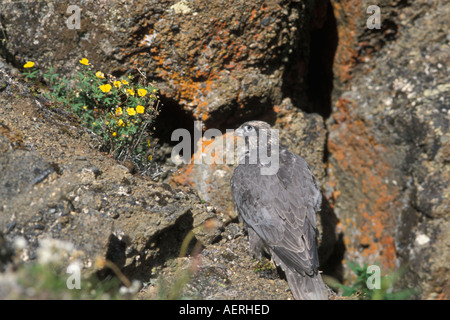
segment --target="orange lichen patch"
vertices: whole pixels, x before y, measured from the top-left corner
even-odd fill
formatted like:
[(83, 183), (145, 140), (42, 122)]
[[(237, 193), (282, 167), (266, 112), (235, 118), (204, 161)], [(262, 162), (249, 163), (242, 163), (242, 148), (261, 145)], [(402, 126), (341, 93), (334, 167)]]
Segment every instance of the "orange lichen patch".
[(209, 116), (207, 115), (209, 114), (206, 113), (202, 114), (201, 119), (203, 122), (207, 120)]
[(335, 74), (343, 83), (352, 78), (351, 72), (354, 66), (356, 65), (358, 53), (356, 49), (357, 43), (357, 39), (356, 35), (360, 19), (364, 16), (364, 12), (361, 11), (361, 0), (349, 0), (347, 1), (332, 1), (335, 16), (338, 23), (338, 35), (339, 41), (335, 56), (335, 65), (334, 63)]
[[(191, 67), (187, 70), (180, 71), (176, 71), (171, 64), (166, 62), (170, 59), (164, 50), (154, 48), (152, 52), (154, 54), (153, 58), (157, 63), (157, 67), (156, 71), (159, 77), (169, 82), (174, 90), (172, 94), (165, 92), (163, 93), (168, 94), (185, 105), (188, 110), (195, 108), (194, 112), (194, 117), (205, 121), (209, 115), (208, 104), (206, 98), (207, 94), (216, 88), (216, 83), (215, 81), (219, 76), (212, 70), (208, 72), (202, 68)], [(197, 79), (207, 77), (207, 80), (196, 81), (193, 79)]]
[(209, 147), (214, 141), (214, 139), (202, 139), (202, 141), (200, 142), (202, 153), (206, 152), (209, 148)]
[(335, 190), (334, 192), (333, 190), (332, 196), (335, 201), (339, 196), (341, 193), (341, 191), (339, 190)]
[(172, 177), (169, 181), (169, 183), (172, 187), (176, 187), (178, 185), (189, 186), (194, 186), (194, 182), (193, 178), (192, 180), (194, 167), (193, 163), (187, 165), (180, 170), (177, 171)]
[(437, 300), (449, 300), (450, 298), (450, 293), (448, 292), (444, 292), (440, 293), (436, 299)]
[(343, 233), (344, 228), (343, 227), (342, 223), (340, 221), (338, 222), (337, 223), (335, 227), (335, 232), (336, 234), (340, 234)]
[[(176, 184), (194, 186), (197, 181), (204, 178), (195, 177), (197, 175), (199, 166), (202, 166), (202, 170), (206, 170), (211, 172), (215, 169), (217, 165), (227, 164), (227, 154), (234, 152), (235, 138), (233, 134), (228, 133), (213, 139), (207, 139), (203, 138), (197, 141), (197, 152), (191, 156), (190, 163), (180, 170), (175, 173), (172, 178), (171, 181)], [(214, 180), (209, 182), (214, 186)], [(229, 150), (226, 148), (228, 147), (232, 148)]]
[(276, 113), (280, 113), (282, 110), (282, 108), (278, 105), (274, 105), (273, 107), (273, 111)]
[[(349, 238), (346, 242), (348, 253), (354, 259), (362, 257), (370, 264), (376, 261), (386, 270), (394, 270), (396, 257), (394, 244), (395, 220), (401, 204), (397, 202), (400, 192), (396, 186), (387, 183), (391, 173), (391, 164), (385, 158), (387, 151), (385, 147), (377, 142), (369, 133), (363, 120), (354, 115), (355, 102), (341, 98), (336, 104), (337, 108), (334, 117), (335, 123), (330, 130), (333, 134), (328, 141), (328, 147), (338, 166), (340, 170), (344, 170), (347, 179), (351, 179), (355, 189), (352, 193), (345, 195), (343, 189), (332, 191), (333, 195), (338, 194), (340, 198), (334, 197), (335, 204), (339, 206), (339, 201), (344, 201), (350, 197), (357, 203), (354, 212), (344, 212), (345, 217), (342, 222)], [(340, 182), (337, 177), (333, 176), (333, 182), (335, 186), (339, 186)], [(334, 168), (331, 161), (330, 168), (333, 173), (338, 168)]]
[[(262, 46), (248, 48), (252, 42), (263, 44), (267, 44), (266, 36), (269, 28), (275, 28), (271, 26), (261, 27), (260, 20), (281, 15), (279, 5), (274, 3), (261, 4), (249, 2), (241, 5), (242, 10), (237, 14), (228, 12), (222, 16), (210, 16), (209, 10), (203, 11), (193, 21), (187, 22), (176, 20), (173, 24), (178, 26), (181, 31), (171, 32), (169, 20), (162, 16), (141, 40), (141, 44), (152, 44), (146, 53), (151, 59), (132, 57), (138, 61), (143, 62), (145, 68), (150, 67), (153, 74), (168, 85), (160, 90), (163, 94), (177, 101), (197, 119), (208, 118), (212, 110), (210, 106), (211, 92), (226, 90), (228, 78), (233, 78), (232, 73), (245, 70), (250, 61), (258, 60), (268, 54)], [(235, 101), (237, 92), (232, 91), (225, 101)], [(252, 28), (247, 25), (250, 20), (258, 28)], [(228, 4), (214, 4), (220, 6), (228, 7)], [(217, 12), (225, 9), (218, 7)], [(238, 27), (240, 35), (236, 35)]]
[(249, 20), (252, 21), (254, 20), (257, 14), (257, 10), (255, 9), (254, 8), (251, 12), (251, 14)]
[[(172, 187), (183, 185), (192, 186), (203, 200), (214, 202), (217, 209), (233, 216), (233, 206), (231, 202), (231, 198), (229, 182), (231, 177), (232, 167), (225, 163), (226, 157), (233, 154), (227, 154), (228, 146), (234, 149), (234, 134), (228, 133), (214, 139), (210, 139), (203, 141), (198, 141), (196, 153), (191, 160), (191, 163), (180, 169), (170, 178), (169, 183)], [(207, 154), (211, 155), (212, 163), (206, 163), (205, 158)], [(204, 156), (201, 163), (194, 162), (195, 158), (199, 159), (200, 155)], [(223, 160), (224, 164), (221, 164)]]

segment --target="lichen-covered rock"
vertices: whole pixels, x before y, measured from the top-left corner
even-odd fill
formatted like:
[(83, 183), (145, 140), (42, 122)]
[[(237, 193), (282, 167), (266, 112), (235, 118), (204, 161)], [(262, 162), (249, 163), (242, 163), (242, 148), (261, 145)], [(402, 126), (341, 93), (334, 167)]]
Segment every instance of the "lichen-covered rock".
[[(110, 1), (106, 2), (84, 1), (76, 4), (78, 12), (69, 8), (71, 1), (52, 1), (25, 2), (8, 2), (2, 5), (2, 15), (3, 33), (6, 38), (3, 47), (3, 54), (18, 65), (27, 60), (36, 61), (39, 68), (47, 69), (53, 67), (66, 73), (74, 71), (79, 59), (86, 57), (100, 70), (106, 73), (125, 73), (136, 67), (147, 73), (148, 80), (155, 80), (163, 95), (175, 101), (197, 119), (209, 121), (210, 125), (222, 123), (227, 117), (244, 115), (260, 114), (281, 102), (282, 96), (281, 90), (287, 64), (293, 55), (293, 47), (308, 40), (310, 2), (306, 1), (213, 1), (205, 2), (200, 0), (190, 1)], [(306, 61), (308, 53), (306, 49), (296, 53), (295, 59)], [(79, 26), (74, 25), (76, 15), (80, 15)]]
[[(356, 31), (345, 36), (340, 44), (335, 67), (337, 71), (335, 99), (332, 116), (327, 123), (330, 131), (328, 142), (329, 156), (327, 193), (343, 226), (347, 251), (347, 259), (369, 264), (378, 263), (386, 273), (402, 267), (407, 267), (402, 283), (398, 286), (420, 288), (422, 298), (449, 298), (449, 289), (447, 281), (448, 265), (450, 170), (448, 163), (450, 153), (449, 132), (450, 119), (448, 74), (449, 48), (446, 26), (448, 22), (445, 17), (450, 11), (449, 3), (420, 1), (409, 2), (389, 1), (381, 6), (381, 32), (375, 29), (371, 31), (365, 27), (365, 5), (355, 5), (353, 0), (336, 3), (338, 13), (344, 11), (338, 8), (347, 8), (360, 13), (346, 20), (336, 19), (342, 24), (341, 35), (352, 28)], [(352, 58), (345, 56), (351, 52)]]
[(325, 166), (324, 161), (325, 157), (326, 137), (327, 132), (323, 118), (315, 113), (306, 113), (300, 110), (293, 104), (289, 98), (285, 98), (281, 104), (274, 107), (275, 115), (275, 123), (273, 128), (279, 130), (280, 136), (280, 143), (288, 146), (291, 151), (303, 157), (308, 163), (315, 177), (320, 184), (324, 183), (325, 174)]
[[(281, 102), (281, 89), (285, 67), (291, 55), (294, 44), (307, 38), (309, 4), (304, 1), (294, 1), (289, 3), (258, 1), (247, 2), (243, 1), (222, 2), (216, 1), (180, 1), (161, 14), (147, 32), (142, 43), (143, 48), (149, 48), (149, 56), (137, 57), (137, 63), (141, 63), (160, 83), (163, 93), (173, 98), (186, 109), (190, 110), (196, 119), (207, 121), (210, 125), (219, 124), (231, 116), (260, 114), (274, 105)], [(176, 9), (182, 4), (184, 10)]]

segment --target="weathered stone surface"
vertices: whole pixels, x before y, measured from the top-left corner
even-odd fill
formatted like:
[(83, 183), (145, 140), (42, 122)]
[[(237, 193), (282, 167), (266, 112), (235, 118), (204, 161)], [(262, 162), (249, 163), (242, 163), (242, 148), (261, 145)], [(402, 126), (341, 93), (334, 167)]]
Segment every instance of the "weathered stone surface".
[[(106, 4), (93, 1), (84, 1), (76, 4), (80, 9), (80, 28), (69, 28), (68, 21), (73, 23), (73, 12), (67, 12), (70, 1), (55, 1), (20, 2), (8, 1), (3, 4), (2, 13), (3, 31), (6, 37), (3, 54), (18, 65), (27, 60), (36, 61), (38, 67), (45, 69), (52, 67), (69, 73), (75, 71), (79, 59), (86, 57), (100, 70), (106, 73), (122, 73), (137, 67), (148, 74), (149, 80), (156, 80), (163, 96), (174, 100), (197, 119), (219, 124), (231, 116), (260, 114), (282, 101), (281, 89), (286, 66), (293, 54), (292, 48), (299, 42), (306, 42), (308, 38), (310, 2), (304, 1), (236, 1), (226, 2), (214, 1), (206, 3), (200, 0), (190, 1), (110, 1)], [(299, 52), (295, 59), (307, 61), (307, 49)]]
[[(332, 116), (328, 122), (329, 132), (328, 195), (341, 222), (344, 230), (348, 259), (370, 264), (379, 262), (384, 272), (402, 267), (408, 267), (401, 286), (421, 288), (421, 298), (449, 298), (447, 275), (448, 271), (449, 190), (450, 172), (448, 163), (449, 155), (449, 126), (450, 122), (448, 74), (449, 48), (446, 27), (450, 8), (449, 3), (420, 1), (409, 2), (389, 1), (381, 6), (382, 29), (370, 31), (365, 26), (365, 4), (357, 5), (353, 1), (335, 2), (341, 37), (335, 67), (337, 77), (335, 83), (337, 88)], [(344, 13), (345, 9), (351, 10), (343, 20), (339, 15)]]
[(142, 63), (158, 80), (164, 93), (174, 99), (193, 114), (196, 119), (200, 119), (216, 125), (233, 116), (259, 114), (281, 102), (281, 87), (286, 64), (289, 59), (294, 43), (307, 38), (308, 18), (307, 13), (309, 9), (307, 2), (297, 1), (286, 3), (279, 1), (238, 1), (226, 2), (182, 1), (174, 5), (184, 4), (188, 9), (182, 11), (171, 8), (163, 13), (145, 35), (142, 45), (150, 50), (149, 58), (139, 56), (136, 63)]
[(4, 70), (0, 70), (5, 89), (0, 95), (1, 104), (0, 143), (0, 167), (2, 174), (0, 185), (0, 229), (9, 245), (19, 238), (24, 238), (27, 244), (23, 256), (26, 261), (35, 259), (40, 239), (52, 238), (72, 243), (78, 259), (83, 262), (85, 267), (92, 267), (97, 258), (106, 258), (115, 263), (131, 278), (150, 274), (152, 266), (173, 255), (178, 256), (183, 237), (193, 229), (197, 240), (204, 244), (216, 241), (220, 235), (220, 221), (203, 228), (204, 222), (217, 220), (217, 216), (208, 210), (191, 190), (184, 188), (172, 189), (167, 185), (155, 183), (139, 176), (133, 176), (128, 169), (92, 147), (97, 145), (96, 138), (71, 118), (62, 116), (59, 109), (50, 110), (44, 107), (29, 94), (21, 95), (28, 90), (19, 82), (14, 81)]

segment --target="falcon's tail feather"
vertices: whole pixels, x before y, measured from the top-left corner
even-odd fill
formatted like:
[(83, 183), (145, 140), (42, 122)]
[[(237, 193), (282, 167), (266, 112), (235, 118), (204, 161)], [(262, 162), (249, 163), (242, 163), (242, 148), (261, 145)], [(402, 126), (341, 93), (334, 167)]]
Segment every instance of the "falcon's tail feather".
[(289, 270), (286, 273), (287, 280), (290, 288), (296, 300), (328, 300), (328, 290), (322, 279), (321, 275), (317, 274), (311, 277), (306, 275), (304, 276), (296, 272)]

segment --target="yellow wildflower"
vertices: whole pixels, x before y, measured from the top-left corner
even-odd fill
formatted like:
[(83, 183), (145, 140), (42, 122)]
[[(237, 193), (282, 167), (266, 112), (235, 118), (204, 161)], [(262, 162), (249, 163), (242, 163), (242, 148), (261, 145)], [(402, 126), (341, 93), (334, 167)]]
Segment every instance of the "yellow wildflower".
[(123, 79), (121, 81), (124, 85), (128, 85), (129, 83), (129, 82)]
[(113, 132), (112, 135), (114, 137), (118, 134), (115, 132)]
[(99, 70), (96, 74), (97, 77), (101, 79), (102, 79), (106, 78), (104, 77), (104, 73), (100, 71)]
[(141, 105), (137, 105), (136, 108), (137, 113), (141, 114), (145, 112), (145, 107)]
[(123, 112), (121, 107), (118, 107), (115, 111), (115, 115), (118, 116), (122, 115)]
[(124, 121), (123, 123), (122, 119), (119, 119), (118, 124), (118, 126), (124, 126)]
[(138, 89), (137, 92), (138, 90), (138, 95), (142, 97), (143, 97), (147, 94), (147, 90), (145, 89)]
[(121, 83), (120, 81), (114, 81), (113, 84), (115, 87), (120, 88), (122, 84)]
[(105, 267), (107, 264), (107, 260), (103, 258), (97, 258), (94, 264), (94, 265), (96, 269), (101, 269), (105, 268)]
[(34, 62), (30, 61), (29, 61), (22, 67), (27, 68), (31, 68), (36, 64)]
[(100, 88), (102, 92), (106, 93), (110, 91), (112, 87), (110, 84), (105, 84), (103, 85), (102, 85), (98, 88)]
[(80, 62), (80, 63), (87, 66), (89, 65), (89, 60), (85, 58), (82, 59), (78, 61)]
[(126, 89), (127, 93), (133, 96), (135, 95), (135, 93), (134, 89)]
[(127, 108), (127, 111), (128, 115), (133, 116), (137, 113), (136, 112), (134, 108)]
[(87, 106), (83, 106), (83, 109), (86, 110), (87, 108)]

